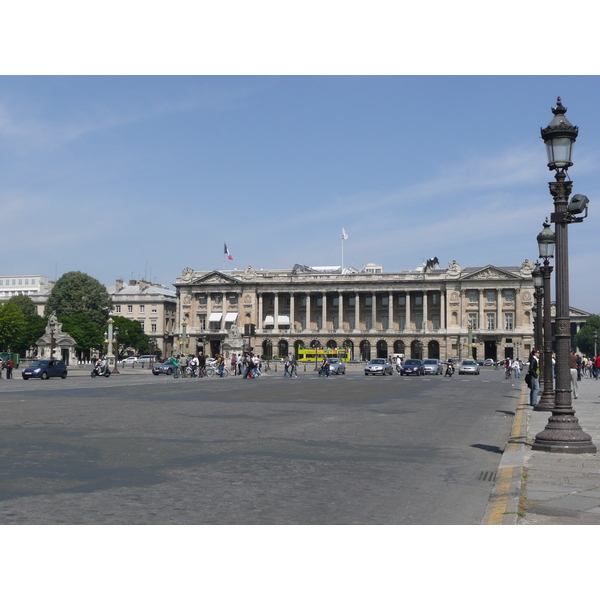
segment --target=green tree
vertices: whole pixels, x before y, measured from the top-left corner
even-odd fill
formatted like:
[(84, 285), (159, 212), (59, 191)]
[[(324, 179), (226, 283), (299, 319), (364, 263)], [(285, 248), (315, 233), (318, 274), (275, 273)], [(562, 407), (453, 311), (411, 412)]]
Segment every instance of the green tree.
[(29, 296), (23, 295), (12, 296), (7, 302), (9, 304), (13, 304), (19, 307), (24, 317), (32, 316), (37, 314), (37, 310), (36, 306)]
[[(594, 345), (595, 341), (594, 332), (600, 337), (600, 315), (592, 314), (587, 317), (585, 324), (574, 337), (573, 340), (574, 345), (580, 349), (582, 353), (588, 356), (592, 356), (594, 353)], [(599, 339), (597, 346), (597, 351), (600, 351), (600, 341)]]
[(5, 302), (0, 305), (0, 351), (15, 351), (24, 328), (25, 323), (25, 319), (19, 307), (13, 303)]
[(113, 347), (117, 361), (126, 353), (127, 348), (134, 349), (139, 354), (148, 354), (150, 351), (150, 339), (143, 331), (141, 325), (138, 321), (128, 319), (121, 316), (113, 317), (114, 323), (113, 327), (119, 330), (116, 347)]
[(111, 299), (104, 285), (94, 278), (77, 270), (62, 275), (55, 284), (49, 296), (45, 309), (45, 316), (48, 317), (52, 312), (56, 312), (57, 318), (63, 325), (63, 330), (71, 335), (76, 340), (76, 349), (84, 351), (90, 348), (102, 348), (103, 337), (112, 303)]
[(22, 312), (24, 321), (16, 337), (11, 344), (11, 350), (18, 352), (20, 356), (25, 356), (30, 348), (36, 345), (37, 340), (44, 334), (46, 322), (44, 318), (38, 315), (36, 306), (28, 296), (22, 295), (18, 295), (10, 298), (5, 304), (15, 306)]

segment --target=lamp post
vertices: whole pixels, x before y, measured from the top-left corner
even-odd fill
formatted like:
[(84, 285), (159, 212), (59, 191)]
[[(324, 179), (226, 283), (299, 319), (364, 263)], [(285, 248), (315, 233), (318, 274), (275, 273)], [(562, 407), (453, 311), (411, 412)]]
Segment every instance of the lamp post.
[(542, 272), (540, 268), (539, 262), (536, 261), (535, 267), (532, 273), (534, 288), (535, 310), (534, 335), (535, 340), (534, 344), (536, 349), (541, 349), (543, 343), (542, 336), (542, 301), (544, 294), (543, 282), (544, 283)]
[(107, 322), (108, 326), (108, 330), (106, 335), (107, 351), (106, 359), (109, 367), (112, 371), (115, 365), (115, 357), (113, 353), (113, 345), (114, 341), (113, 336), (113, 324), (114, 322), (111, 315), (109, 318)]
[(539, 258), (543, 259), (544, 263), (540, 269), (543, 280), (543, 294), (544, 298), (543, 315), (543, 359), (541, 364), (543, 372), (543, 390), (539, 403), (532, 409), (537, 411), (546, 410), (553, 410), (555, 398), (554, 395), (552, 371), (552, 342), (551, 319), (551, 300), (550, 281), (553, 268), (549, 263), (549, 259), (554, 257), (555, 236), (551, 229), (547, 219), (543, 225), (544, 229), (537, 237), (539, 252)]
[(169, 336), (168, 332), (165, 331), (163, 334), (163, 349), (164, 353), (163, 362), (167, 359), (167, 343)]
[(114, 367), (112, 371), (112, 374), (120, 374), (119, 370), (118, 369), (118, 337), (119, 331), (118, 327), (114, 329), (113, 338), (115, 345), (115, 356)]
[(574, 196), (570, 204), (568, 199), (572, 189), (572, 181), (566, 181), (568, 168), (573, 164), (571, 160), (572, 148), (578, 134), (578, 128), (572, 125), (565, 117), (566, 109), (558, 97), (556, 108), (552, 109), (554, 117), (548, 126), (540, 131), (547, 148), (549, 170), (555, 171), (555, 181), (549, 183), (550, 191), (554, 201), (554, 211), (551, 215), (551, 221), (555, 223), (556, 267), (555, 281), (556, 293), (556, 384), (554, 408), (544, 431), (538, 433), (532, 446), (533, 450), (562, 453), (596, 453), (596, 448), (592, 441), (591, 436), (583, 431), (572, 407), (569, 356), (571, 341), (569, 307), (568, 236), (568, 224), (572, 222), (581, 222), (584, 218), (573, 216), (581, 213), (585, 209), (587, 217), (587, 198)]
[(183, 355), (187, 355), (187, 328), (186, 317), (184, 317), (183, 320), (182, 325), (181, 346), (181, 354)]

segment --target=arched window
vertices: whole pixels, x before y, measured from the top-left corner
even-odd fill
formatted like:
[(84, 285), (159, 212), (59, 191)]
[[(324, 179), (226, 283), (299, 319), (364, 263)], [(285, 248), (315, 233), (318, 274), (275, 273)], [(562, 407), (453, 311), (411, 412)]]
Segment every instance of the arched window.
[(287, 341), (285, 340), (280, 340), (278, 343), (278, 353), (279, 357), (286, 357), (288, 354), (288, 350), (289, 346)]
[(360, 348), (361, 361), (362, 360), (367, 361), (371, 360), (371, 351), (370, 342), (367, 340), (363, 340), (360, 344), (359, 348)]
[(387, 358), (388, 356), (388, 345), (386, 341), (382, 340), (378, 341), (376, 346), (377, 350), (377, 358)]

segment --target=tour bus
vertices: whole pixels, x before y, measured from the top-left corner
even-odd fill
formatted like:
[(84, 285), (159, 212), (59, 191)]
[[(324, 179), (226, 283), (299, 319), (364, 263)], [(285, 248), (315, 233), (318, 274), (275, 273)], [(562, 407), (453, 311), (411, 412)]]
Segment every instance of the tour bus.
[(325, 355), (330, 358), (336, 357), (343, 361), (350, 361), (349, 351), (347, 349), (329, 348), (318, 348), (320, 349), (311, 348), (309, 349), (298, 349), (297, 354), (298, 354), (297, 358), (298, 362), (310, 362), (321, 361)]

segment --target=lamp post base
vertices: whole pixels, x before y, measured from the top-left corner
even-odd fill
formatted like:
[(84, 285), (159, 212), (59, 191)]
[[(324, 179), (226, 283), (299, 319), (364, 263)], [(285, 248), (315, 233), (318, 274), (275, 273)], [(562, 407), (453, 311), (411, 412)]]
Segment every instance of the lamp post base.
[(546, 396), (543, 393), (539, 402), (533, 408), (534, 411), (551, 411), (555, 409), (554, 398), (554, 394)]
[(532, 445), (532, 449), (534, 450), (558, 453), (597, 453), (596, 447), (592, 442), (591, 436), (583, 431), (573, 411), (565, 413), (555, 413), (550, 417), (546, 426), (545, 430), (536, 435), (535, 441)]

